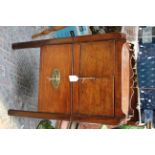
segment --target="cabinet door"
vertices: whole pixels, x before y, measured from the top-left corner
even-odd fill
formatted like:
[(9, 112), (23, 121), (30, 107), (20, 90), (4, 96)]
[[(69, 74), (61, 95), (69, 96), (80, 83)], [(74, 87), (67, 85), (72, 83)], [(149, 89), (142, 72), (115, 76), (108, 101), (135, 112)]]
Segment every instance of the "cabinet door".
[(39, 100), (39, 111), (44, 112), (60, 113), (65, 114), (70, 114), (70, 108), (71, 92), (69, 78), (70, 73), (71, 75), (72, 57), (72, 50), (71, 45), (67, 44), (69, 45), (55, 45), (42, 47), (41, 52), (41, 58), (40, 79)]
[(102, 41), (100, 42), (83, 43), (80, 45), (75, 45), (74, 52), (74, 57), (75, 67), (74, 74), (78, 75), (79, 76), (79, 80), (78, 82), (73, 84), (73, 115), (88, 116), (96, 117), (97, 116), (102, 116), (100, 117), (108, 116), (113, 117), (114, 115), (114, 74), (115, 56), (114, 41)]
[(79, 110), (80, 114), (93, 115), (98, 115), (103, 116), (101, 115), (108, 116), (112, 116), (113, 114), (114, 109), (113, 108), (114, 92), (113, 77), (105, 77), (101, 78), (98, 78), (90, 80), (80, 80), (79, 83)]

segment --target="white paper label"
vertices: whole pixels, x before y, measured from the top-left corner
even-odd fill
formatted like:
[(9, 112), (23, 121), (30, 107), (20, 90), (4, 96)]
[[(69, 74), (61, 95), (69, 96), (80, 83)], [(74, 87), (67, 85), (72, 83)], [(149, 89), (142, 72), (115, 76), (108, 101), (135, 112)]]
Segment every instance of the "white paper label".
[(79, 80), (78, 76), (74, 75), (69, 75), (69, 81), (72, 82), (77, 82)]

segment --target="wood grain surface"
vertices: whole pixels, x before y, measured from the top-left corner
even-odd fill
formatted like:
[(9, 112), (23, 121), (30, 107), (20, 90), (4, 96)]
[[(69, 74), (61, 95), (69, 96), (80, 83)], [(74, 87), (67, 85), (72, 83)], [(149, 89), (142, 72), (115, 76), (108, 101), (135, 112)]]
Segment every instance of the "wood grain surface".
[[(69, 114), (70, 112), (70, 100), (71, 96), (70, 89), (69, 75), (71, 74), (72, 61), (71, 50), (71, 45), (54, 45), (52, 46), (44, 46), (41, 50), (41, 61), (40, 76), (40, 80), (39, 99), (39, 111), (44, 112), (49, 112), (58, 113)], [(52, 72), (54, 69), (58, 69), (60, 72), (60, 84), (59, 86), (56, 90), (51, 83), (51, 80), (50, 80)]]

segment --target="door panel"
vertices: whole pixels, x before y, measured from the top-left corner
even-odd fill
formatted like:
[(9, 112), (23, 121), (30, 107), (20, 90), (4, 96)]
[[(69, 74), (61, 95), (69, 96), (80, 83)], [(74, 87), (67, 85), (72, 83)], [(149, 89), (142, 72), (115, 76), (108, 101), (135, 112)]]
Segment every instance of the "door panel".
[(114, 82), (113, 77), (108, 77), (106, 78), (99, 78), (92, 80), (80, 80), (79, 85), (79, 112), (80, 114), (95, 115), (103, 115), (112, 116), (114, 113)]
[[(71, 73), (72, 60), (71, 49), (71, 45), (51, 45), (53, 46), (48, 46), (42, 47), (41, 52), (41, 63), (42, 65), (40, 71), (40, 80), (39, 101), (39, 111), (45, 112), (62, 113), (70, 113), (70, 100), (71, 96), (70, 87), (69, 76)], [(60, 77), (56, 77), (57, 75), (55, 75), (55, 69), (57, 71)], [(54, 84), (52, 83), (56, 83), (56, 87)]]
[(113, 75), (114, 73), (114, 62), (115, 62), (114, 58), (115, 58), (114, 56), (115, 52), (114, 54), (115, 49), (114, 45), (114, 41), (101, 41), (103, 42), (99, 42), (85, 43), (81, 44), (80, 61), (80, 69), (79, 67), (80, 72), (80, 76), (87, 76), (100, 77), (104, 76)]

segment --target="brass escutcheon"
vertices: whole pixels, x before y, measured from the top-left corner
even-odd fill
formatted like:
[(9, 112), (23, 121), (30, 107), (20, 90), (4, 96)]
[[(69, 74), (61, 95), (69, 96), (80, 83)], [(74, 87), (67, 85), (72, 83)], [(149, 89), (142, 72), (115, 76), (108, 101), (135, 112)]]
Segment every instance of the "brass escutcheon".
[(59, 69), (55, 69), (52, 71), (51, 78), (51, 82), (52, 86), (56, 89), (59, 87), (60, 83), (60, 73)]

